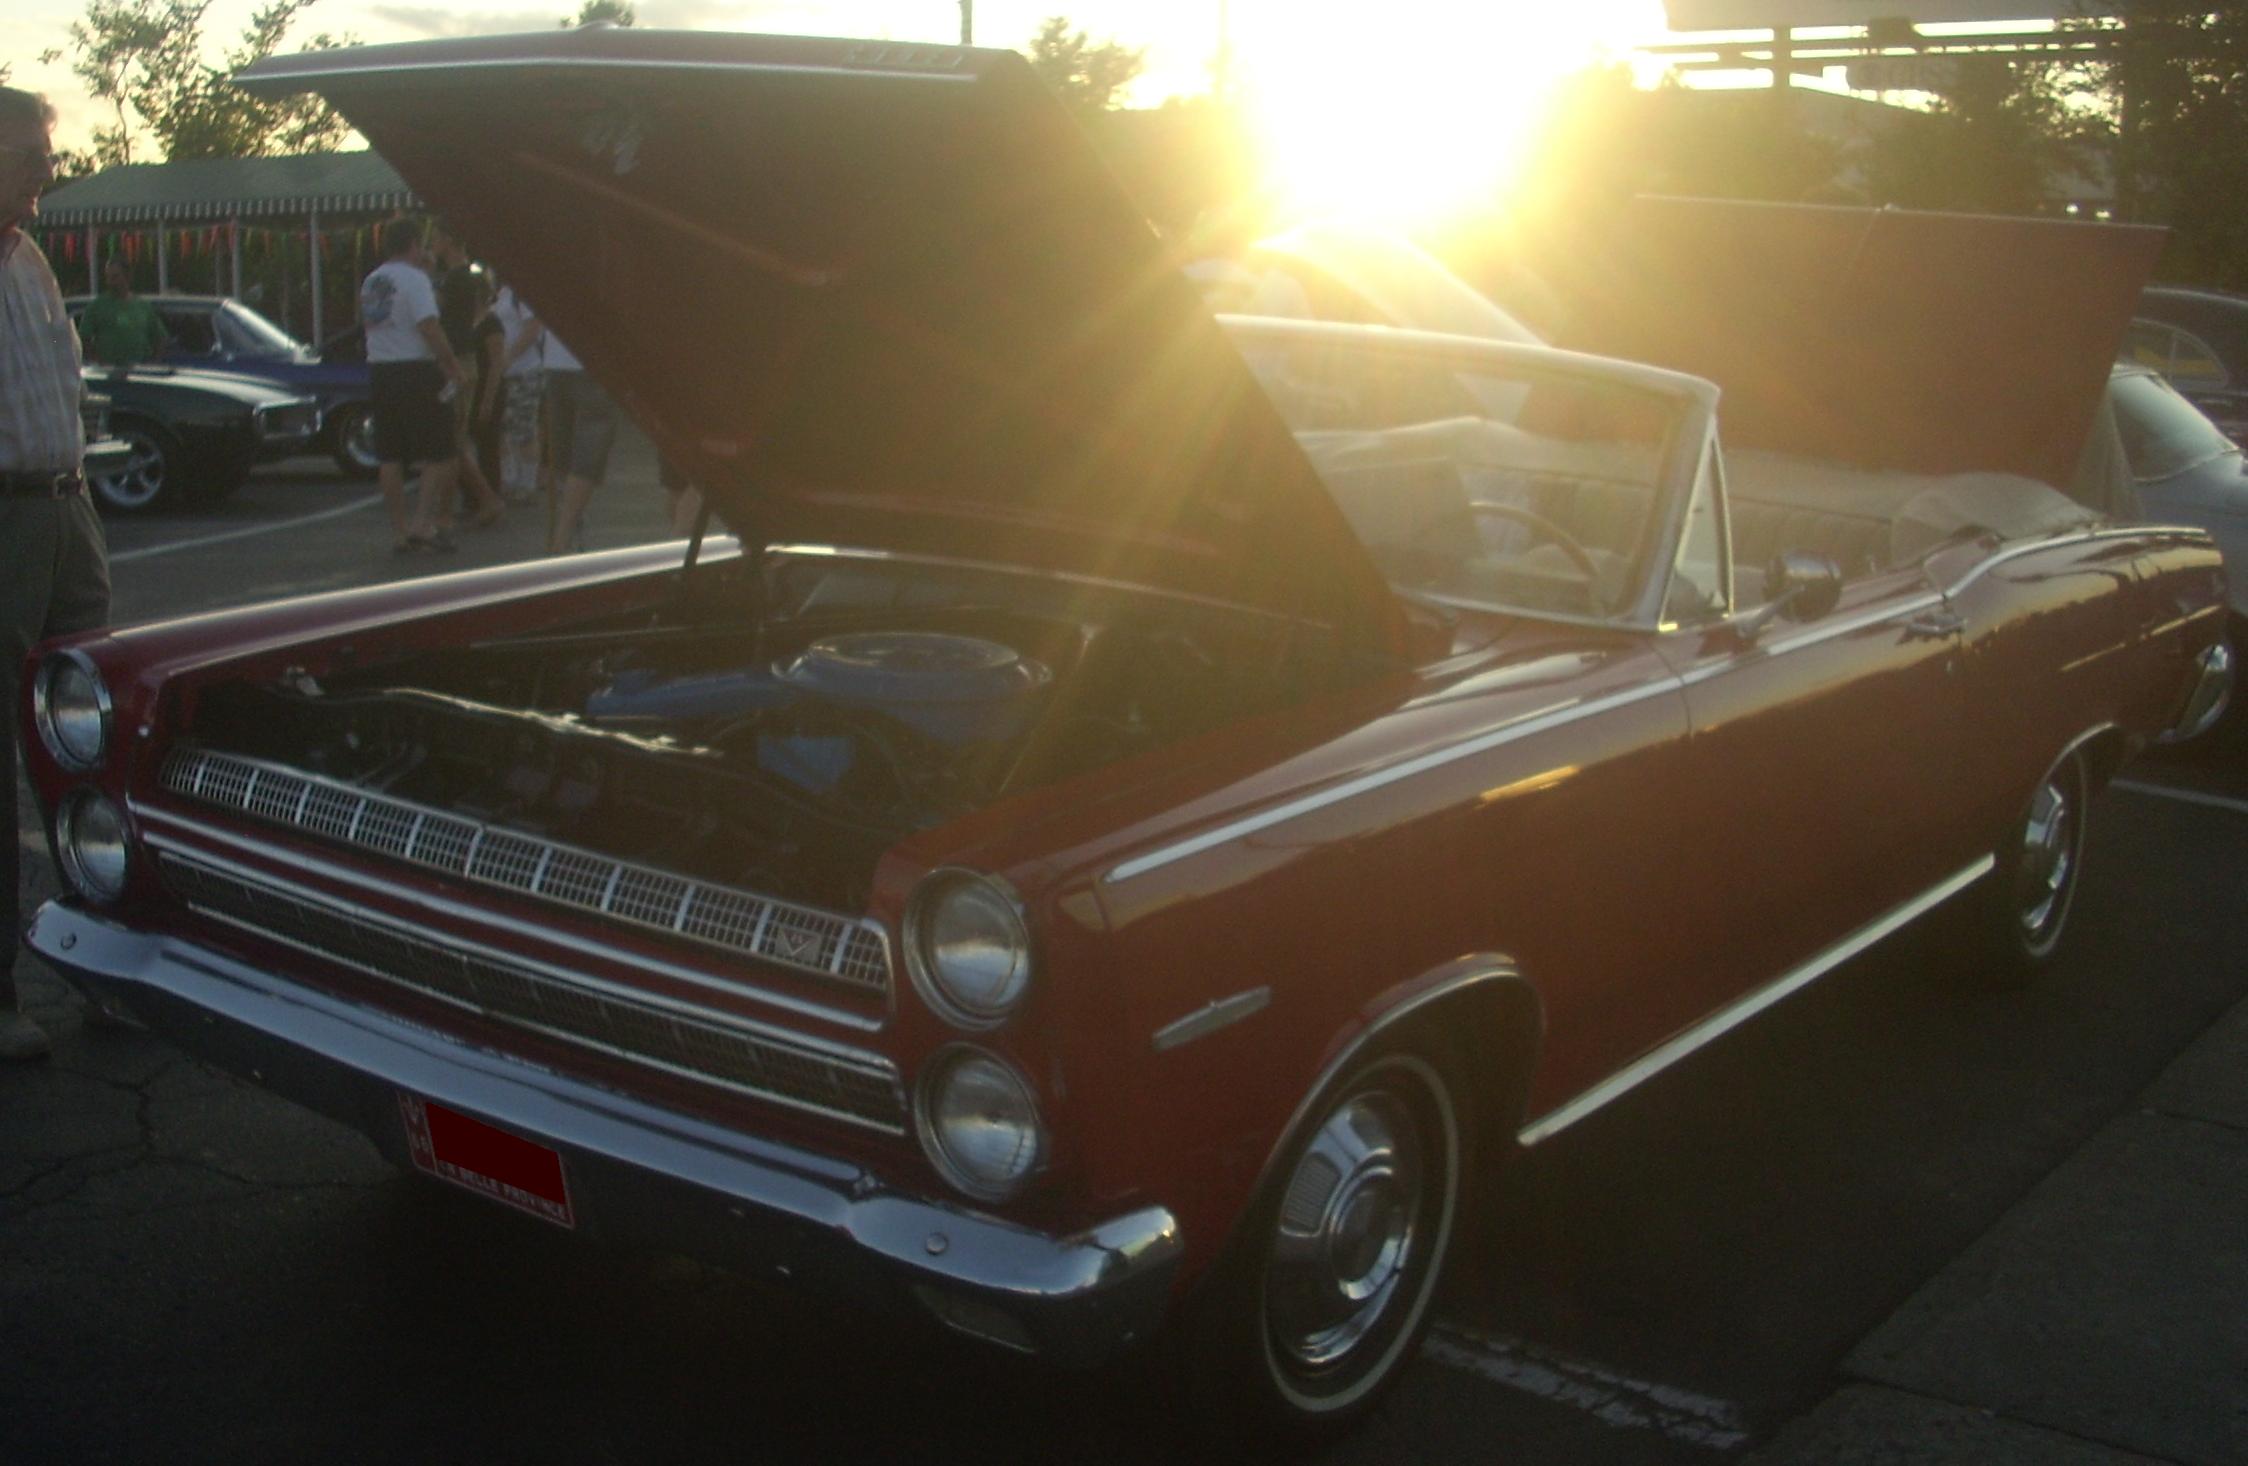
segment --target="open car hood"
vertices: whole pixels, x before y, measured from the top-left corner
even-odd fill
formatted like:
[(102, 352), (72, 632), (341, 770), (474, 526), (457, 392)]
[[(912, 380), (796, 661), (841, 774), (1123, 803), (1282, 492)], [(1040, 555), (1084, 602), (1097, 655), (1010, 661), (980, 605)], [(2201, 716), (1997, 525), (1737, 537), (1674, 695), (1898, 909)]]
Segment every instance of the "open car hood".
[(1722, 388), (1727, 443), (1917, 473), (2014, 472), (2062, 487), (2069, 483), (2127, 324), (2166, 235), (2157, 228), (1877, 209), (1643, 197), (1548, 244), (1541, 270), (1569, 303), (1562, 344), (1703, 376)]
[(1016, 53), (882, 42), (601, 28), (307, 53), (257, 64), (237, 79), (260, 96), (317, 89), (515, 286), (748, 541), (842, 543), (1032, 566), (1162, 587), (1316, 619), (1356, 638), (1397, 644), (1400, 609), (1250, 372), (1075, 122)]

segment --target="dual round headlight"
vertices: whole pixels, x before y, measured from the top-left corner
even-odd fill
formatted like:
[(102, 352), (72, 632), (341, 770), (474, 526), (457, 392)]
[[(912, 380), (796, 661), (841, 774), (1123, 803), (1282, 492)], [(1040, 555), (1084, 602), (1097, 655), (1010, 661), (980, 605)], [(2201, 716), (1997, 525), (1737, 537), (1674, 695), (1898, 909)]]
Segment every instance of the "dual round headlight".
[(1019, 901), (1004, 883), (972, 872), (943, 869), (931, 875), (914, 895), (903, 926), (908, 969), (924, 998), (954, 1026), (972, 1029), (991, 1028), (1012, 1014), (1028, 992), (1033, 971), (1027, 924)]
[(1010, 1065), (985, 1051), (963, 1044), (940, 1052), (923, 1073), (916, 1111), (923, 1147), (949, 1182), (971, 1197), (989, 1201), (1004, 1200), (1036, 1171), (1047, 1148), (1043, 1126), (1028, 1082)]
[(34, 685), (34, 722), (50, 755), (66, 769), (79, 773), (97, 767), (107, 754), (113, 710), (108, 689), (92, 661), (76, 651), (67, 651), (48, 657), (38, 668)]
[(80, 790), (65, 798), (56, 813), (56, 842), (64, 875), (81, 895), (99, 902), (113, 901), (124, 893), (129, 865), (129, 842), (124, 813), (111, 798), (95, 790)]

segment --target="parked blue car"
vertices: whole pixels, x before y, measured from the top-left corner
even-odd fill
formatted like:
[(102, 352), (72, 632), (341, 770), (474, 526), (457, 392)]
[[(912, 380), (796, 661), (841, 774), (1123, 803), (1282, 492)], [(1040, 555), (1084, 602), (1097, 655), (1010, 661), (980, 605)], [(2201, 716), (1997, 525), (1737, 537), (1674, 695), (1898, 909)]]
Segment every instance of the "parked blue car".
[[(332, 335), (318, 351), (291, 336), (277, 324), (237, 299), (225, 296), (168, 294), (144, 296), (158, 311), (172, 339), (162, 362), (210, 373), (258, 378), (317, 400), (321, 413), (320, 427), (309, 449), (328, 452), (346, 475), (364, 478), (376, 473), (369, 408), (369, 380), (359, 331), (352, 329)], [(80, 296), (66, 302), (75, 320), (91, 298)]]

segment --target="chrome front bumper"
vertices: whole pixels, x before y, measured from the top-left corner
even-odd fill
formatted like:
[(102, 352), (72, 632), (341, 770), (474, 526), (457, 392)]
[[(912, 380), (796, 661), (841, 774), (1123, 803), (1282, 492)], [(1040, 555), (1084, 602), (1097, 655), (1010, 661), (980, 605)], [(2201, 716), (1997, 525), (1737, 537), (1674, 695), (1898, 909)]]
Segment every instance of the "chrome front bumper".
[(401, 1092), (439, 1103), (550, 1147), (562, 1156), (582, 1232), (695, 1255), (741, 1271), (849, 1294), (881, 1308), (909, 1300), (955, 1329), (1064, 1363), (1093, 1364), (1150, 1335), (1164, 1313), (1182, 1244), (1170, 1212), (1149, 1207), (1072, 1236), (1054, 1237), (950, 1206), (890, 1192), (861, 1167), (740, 1133), (480, 1049), (382, 1012), (311, 991), (194, 942), (129, 930), (63, 900), (40, 908), (26, 939), (31, 949), (93, 997), (120, 1005), (191, 1054), (360, 1130), (401, 1167), (411, 1165), (398, 1099)]

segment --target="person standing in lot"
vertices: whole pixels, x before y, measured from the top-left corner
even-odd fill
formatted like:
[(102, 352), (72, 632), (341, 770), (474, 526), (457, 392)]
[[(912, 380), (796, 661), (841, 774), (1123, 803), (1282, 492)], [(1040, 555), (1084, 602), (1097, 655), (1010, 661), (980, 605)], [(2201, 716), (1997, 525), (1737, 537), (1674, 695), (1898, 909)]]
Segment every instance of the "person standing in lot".
[[(425, 268), (420, 225), (402, 218), (384, 226), (381, 237), (385, 261), (362, 282), (359, 303), (370, 371), (370, 398), (380, 485), (394, 529), (394, 553), (452, 546), (433, 528), (437, 514), (453, 493), (458, 454), (454, 417), (444, 390), (448, 381), (456, 394), (463, 388), (462, 369), (441, 327), (434, 290)], [(405, 495), (406, 466), (418, 463), (422, 470), (419, 512), (409, 519)]]
[(616, 414), (613, 401), (585, 370), (574, 354), (535, 317), (530, 317), (509, 349), (510, 364), (535, 345), (543, 351), (545, 384), (543, 407), (550, 473), (561, 480), (551, 502), (547, 552), (554, 556), (581, 549), (582, 519), (593, 492), (603, 482), (616, 432)]
[(509, 285), (501, 285), (492, 314), (504, 333), (501, 378), (504, 400), (501, 406), (502, 468), (501, 477), (503, 496), (511, 503), (527, 503), (544, 486), (540, 427), (544, 384), (543, 337), (534, 316)]
[[(432, 249), (440, 270), (435, 285), (441, 326), (463, 374), (452, 404), (457, 443), (456, 482), (478, 506), (471, 527), (485, 528), (497, 522), (505, 508), (502, 499), (484, 474), (476, 457), (474, 435), (476, 414), (482, 399), (483, 364), (479, 356), (477, 327), (490, 305), (489, 280), (484, 270), (474, 263), (458, 230), (441, 221), (432, 232)], [(450, 495), (439, 505), (439, 525), (449, 527), (455, 509)]]
[(113, 256), (104, 268), (104, 292), (86, 306), (79, 324), (86, 357), (107, 365), (127, 367), (160, 357), (171, 339), (153, 305), (133, 292), (130, 269), (122, 258)]
[(55, 112), (41, 95), (0, 86), (0, 696), (4, 696), (8, 727), (0, 736), (0, 811), (6, 826), (0, 845), (0, 935), (8, 947), (0, 966), (0, 1059), (33, 1059), (49, 1052), (49, 1037), (19, 1009), (14, 970), (20, 936), (16, 726), (20, 668), (31, 647), (47, 637), (99, 627), (108, 620), (110, 583), (104, 535), (83, 484), (82, 368), (79, 343), (47, 259), (21, 227), (37, 215), (39, 196), (56, 172), (51, 137)]
[(547, 382), (545, 407), (552, 471), (559, 479), (554, 522), (549, 536), (548, 553), (556, 555), (582, 549), (582, 520), (592, 494), (604, 479), (617, 428), (614, 402), (562, 342), (549, 334), (545, 336)]

